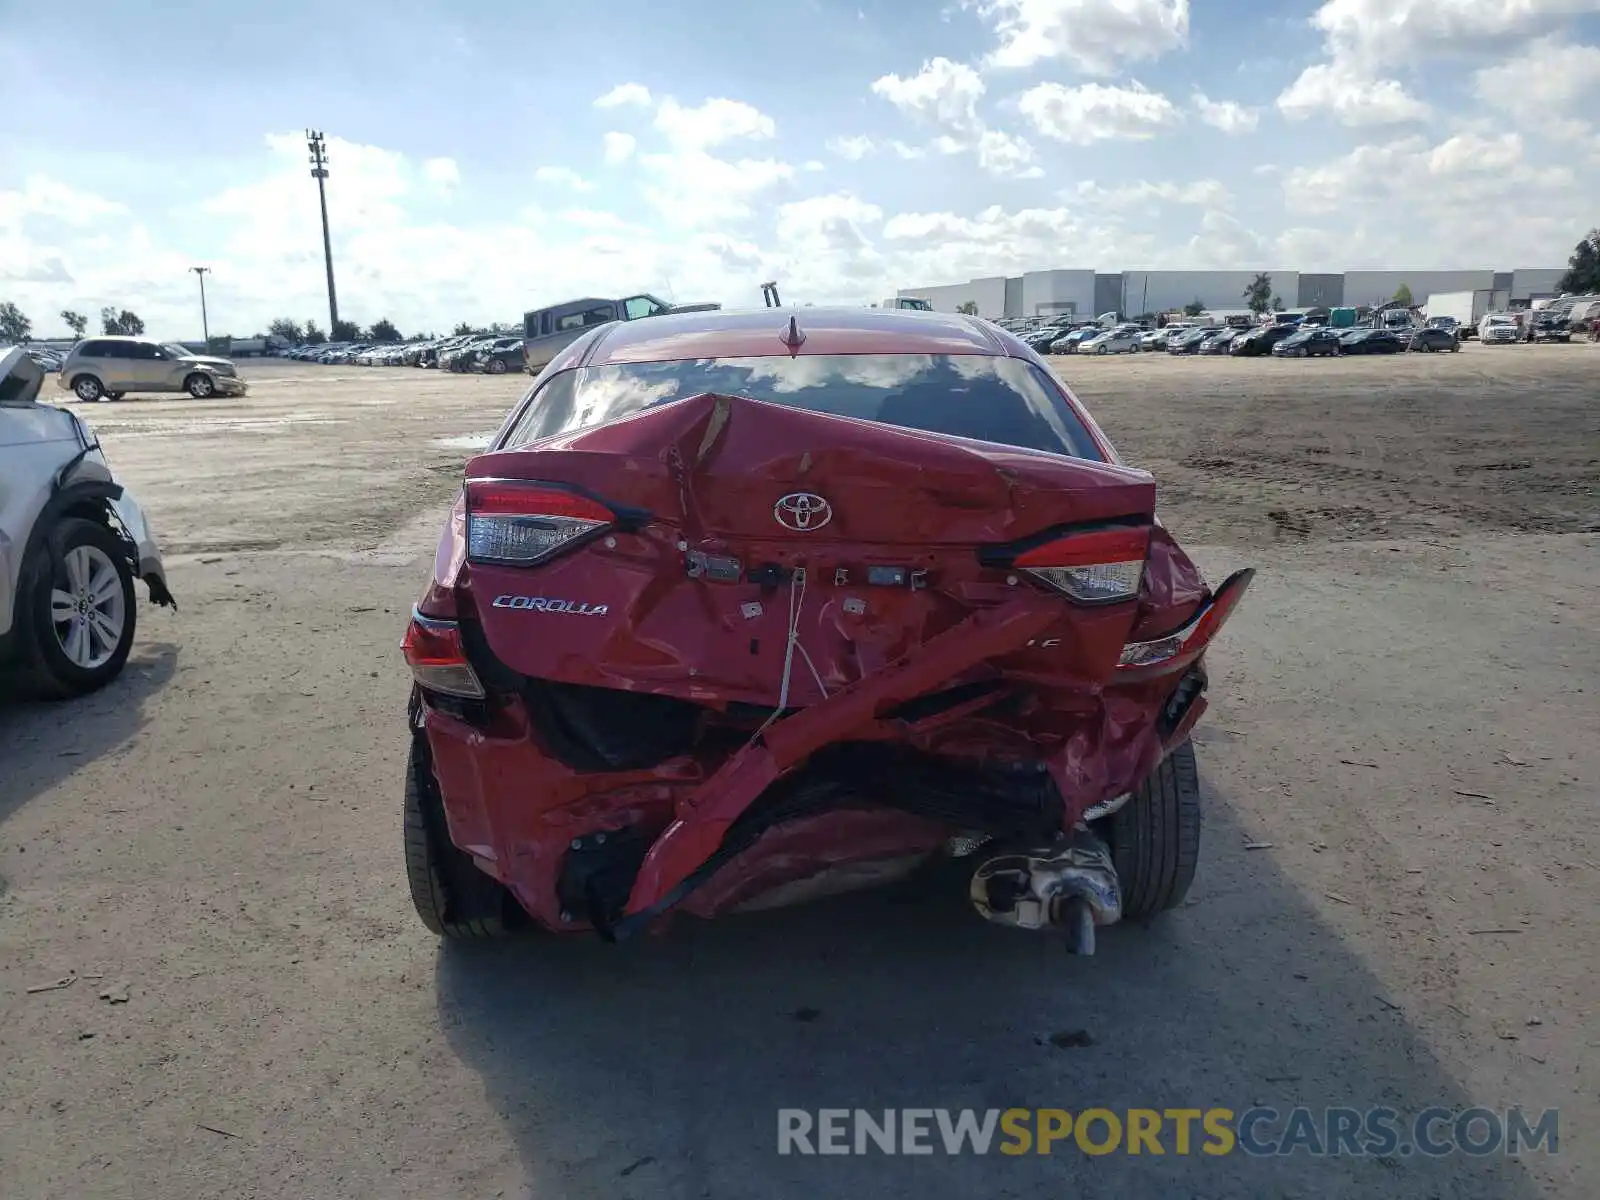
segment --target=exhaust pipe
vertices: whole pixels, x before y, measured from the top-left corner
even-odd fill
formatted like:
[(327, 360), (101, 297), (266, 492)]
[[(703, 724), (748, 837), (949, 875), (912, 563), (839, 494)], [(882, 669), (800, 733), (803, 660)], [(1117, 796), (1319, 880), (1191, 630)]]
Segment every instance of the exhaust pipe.
[(1091, 956), (1095, 950), (1095, 928), (1118, 922), (1122, 910), (1120, 884), (1108, 846), (1087, 829), (1078, 829), (1067, 840), (1044, 847), (999, 854), (986, 859), (975, 870), (970, 883), (970, 897), (979, 914), (996, 923), (1025, 929), (1060, 928), (1065, 932), (1069, 953)]

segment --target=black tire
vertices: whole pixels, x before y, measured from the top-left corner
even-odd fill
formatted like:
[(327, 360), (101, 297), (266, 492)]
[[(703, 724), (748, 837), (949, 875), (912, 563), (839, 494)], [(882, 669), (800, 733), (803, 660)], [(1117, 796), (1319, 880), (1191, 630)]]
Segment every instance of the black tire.
[[(84, 695), (107, 685), (123, 670), (135, 636), (137, 610), (132, 570), (123, 541), (106, 526), (79, 517), (59, 520), (25, 563), (19, 581), (17, 612), (21, 641), (22, 674), (25, 687), (40, 699), (57, 700)], [(109, 559), (117, 574), (122, 599), (123, 625), (120, 637), (108, 659), (88, 668), (71, 660), (63, 646), (52, 618), (51, 591), (64, 580), (64, 555), (80, 546), (93, 547)]]
[(508, 368), (508, 364), (504, 359), (496, 358), (489, 363), (488, 369), (490, 373), (497, 374), (503, 374), (507, 372)]
[(85, 374), (75, 377), (72, 383), (72, 391), (79, 401), (86, 402), (95, 402), (101, 399), (105, 394), (105, 390), (100, 380), (93, 375)]
[(406, 871), (414, 906), (424, 925), (436, 935), (457, 940), (486, 940), (502, 936), (508, 931), (507, 913), (516, 902), (499, 882), (482, 873), (470, 857), (450, 842), (442, 803), (421, 734), (414, 734), (406, 771), (404, 794), (404, 852)]
[(127, 392), (121, 391), (111, 391), (105, 393), (106, 398), (111, 401), (119, 401), (124, 398)]
[(1122, 888), (1124, 917), (1144, 918), (1176, 907), (1184, 900), (1193, 880), (1198, 860), (1202, 819), (1197, 767), (1193, 745), (1187, 740), (1170, 753), (1120, 810), (1110, 816), (1110, 845)]
[(207, 399), (215, 395), (216, 389), (214, 381), (207, 375), (201, 372), (196, 372), (185, 378), (184, 389), (191, 397), (198, 399)]

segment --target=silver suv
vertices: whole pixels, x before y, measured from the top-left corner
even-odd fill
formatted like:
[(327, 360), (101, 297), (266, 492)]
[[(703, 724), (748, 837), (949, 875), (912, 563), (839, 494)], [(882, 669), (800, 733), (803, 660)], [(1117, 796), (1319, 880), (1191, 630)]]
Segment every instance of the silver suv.
[(0, 353), (0, 695), (9, 695), (14, 677), (37, 695), (54, 699), (86, 693), (107, 684), (122, 670), (132, 645), (136, 623), (135, 580), (143, 579), (152, 604), (173, 606), (159, 549), (134, 496), (115, 479), (92, 430), (69, 411), (37, 402), (45, 374), (21, 348)]
[(198, 399), (246, 394), (247, 386), (238, 376), (234, 364), (229, 359), (196, 355), (178, 345), (140, 337), (106, 336), (84, 340), (75, 345), (62, 364), (58, 377), (59, 386), (72, 392), (80, 401), (117, 400), (130, 392), (184, 392)]

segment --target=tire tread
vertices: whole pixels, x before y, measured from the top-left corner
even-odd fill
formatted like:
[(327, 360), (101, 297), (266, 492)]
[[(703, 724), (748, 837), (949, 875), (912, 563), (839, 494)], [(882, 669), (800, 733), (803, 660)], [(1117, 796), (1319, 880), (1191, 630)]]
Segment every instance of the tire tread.
[(1192, 744), (1187, 741), (1173, 749), (1136, 791), (1124, 807), (1110, 818), (1112, 851), (1123, 888), (1123, 910), (1126, 917), (1143, 917), (1174, 908), (1183, 901), (1192, 883), (1197, 868), (1202, 819), (1197, 765)]

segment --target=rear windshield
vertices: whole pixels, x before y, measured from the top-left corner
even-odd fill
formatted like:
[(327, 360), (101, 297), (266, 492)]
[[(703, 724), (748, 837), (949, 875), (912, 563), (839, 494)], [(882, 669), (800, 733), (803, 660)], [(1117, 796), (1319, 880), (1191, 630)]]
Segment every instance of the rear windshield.
[(519, 415), (501, 445), (511, 447), (609, 421), (646, 408), (705, 393), (738, 395), (797, 408), (1103, 462), (1103, 457), (1086, 428), (1046, 374), (1023, 359), (978, 355), (808, 355), (804, 356), (712, 359), (608, 365), (563, 372), (547, 380)]

